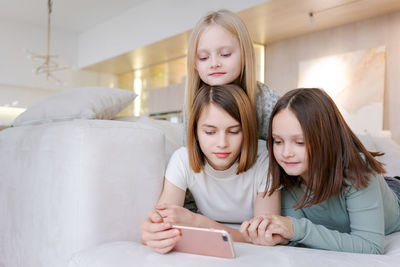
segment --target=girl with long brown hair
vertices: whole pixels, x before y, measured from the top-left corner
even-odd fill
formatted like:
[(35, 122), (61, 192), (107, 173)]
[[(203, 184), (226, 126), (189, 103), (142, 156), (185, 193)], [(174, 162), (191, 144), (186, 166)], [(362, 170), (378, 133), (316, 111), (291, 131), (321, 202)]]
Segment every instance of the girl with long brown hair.
[(282, 216), (263, 216), (244, 222), (241, 227), (242, 234), (254, 243), (265, 245), (273, 245), (281, 241), (276, 237), (282, 237), (290, 244), (322, 249), (350, 252), (380, 254), (384, 253), (384, 236), (400, 230), (400, 201), (394, 192), (389, 187), (382, 175), (385, 171), (383, 164), (374, 158), (383, 153), (367, 151), (361, 142), (346, 123), (332, 99), (322, 89), (310, 88), (290, 90), (278, 101), (271, 115), (269, 134), (267, 144), (270, 156), (269, 165), (269, 173), (271, 188), (269, 194), (281, 189), (282, 195)]

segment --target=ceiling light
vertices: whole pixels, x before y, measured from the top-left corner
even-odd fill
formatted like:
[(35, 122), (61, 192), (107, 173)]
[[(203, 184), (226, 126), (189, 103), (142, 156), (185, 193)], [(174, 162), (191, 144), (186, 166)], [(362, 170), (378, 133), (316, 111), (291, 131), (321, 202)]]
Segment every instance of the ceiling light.
[(27, 57), (35, 61), (42, 61), (42, 64), (32, 70), (37, 75), (44, 74), (47, 80), (52, 79), (58, 84), (60, 84), (60, 80), (53, 75), (53, 72), (67, 69), (70, 67), (65, 65), (63, 66), (59, 65), (55, 60), (59, 56), (50, 54), (51, 27), (51, 16), (52, 10), (53, 0), (48, 0), (48, 17), (47, 40), (47, 50), (45, 55), (41, 55), (27, 50)]

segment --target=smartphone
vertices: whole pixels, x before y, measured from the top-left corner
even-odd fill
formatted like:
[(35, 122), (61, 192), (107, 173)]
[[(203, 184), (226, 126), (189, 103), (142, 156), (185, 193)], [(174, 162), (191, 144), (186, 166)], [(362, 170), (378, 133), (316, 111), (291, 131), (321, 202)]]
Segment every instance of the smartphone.
[(187, 226), (173, 225), (172, 228), (179, 229), (181, 237), (177, 242), (174, 248), (175, 251), (195, 254), (218, 257), (227, 258), (234, 258), (235, 256), (232, 239), (228, 232), (224, 230), (217, 229), (203, 228), (191, 227)]

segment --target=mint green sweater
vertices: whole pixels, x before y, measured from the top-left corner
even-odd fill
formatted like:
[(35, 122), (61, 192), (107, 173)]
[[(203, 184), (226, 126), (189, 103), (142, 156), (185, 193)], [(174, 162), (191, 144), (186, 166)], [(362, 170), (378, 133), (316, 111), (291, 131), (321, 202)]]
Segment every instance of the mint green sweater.
[(342, 191), (339, 195), (333, 196), (329, 199), (312, 207), (295, 210), (293, 206), (301, 197), (303, 193), (304, 187), (296, 187), (282, 190), (282, 215), (290, 217), (294, 227), (294, 235), (290, 243), (292, 245), (300, 245), (313, 248), (340, 251), (361, 253), (380, 254), (384, 253), (384, 236), (396, 232), (400, 231), (400, 203), (396, 196), (388, 186), (382, 175), (371, 176), (369, 186), (358, 191), (352, 186)]

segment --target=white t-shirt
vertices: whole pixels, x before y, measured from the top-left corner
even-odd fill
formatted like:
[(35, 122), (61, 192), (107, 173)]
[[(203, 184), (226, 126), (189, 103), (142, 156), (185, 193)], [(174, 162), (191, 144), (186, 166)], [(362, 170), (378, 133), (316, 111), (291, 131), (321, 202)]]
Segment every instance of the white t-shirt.
[(256, 163), (247, 171), (236, 176), (238, 162), (234, 163), (229, 169), (222, 171), (218, 171), (214, 169), (206, 162), (204, 170), (196, 174), (190, 167), (187, 148), (183, 147), (174, 152), (170, 160), (166, 171), (165, 178), (170, 182), (184, 191), (188, 188), (192, 193), (200, 212), (204, 215), (216, 221), (227, 223), (240, 223), (254, 216), (254, 206), (258, 192), (264, 192), (266, 186), (268, 166), (268, 154), (265, 141), (259, 139), (258, 144), (258, 153)]

